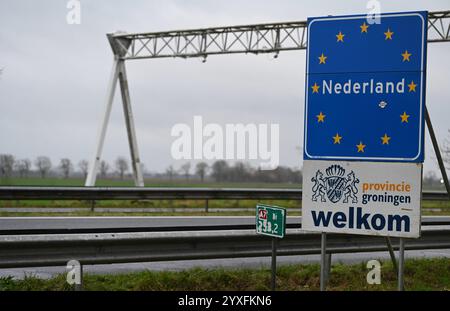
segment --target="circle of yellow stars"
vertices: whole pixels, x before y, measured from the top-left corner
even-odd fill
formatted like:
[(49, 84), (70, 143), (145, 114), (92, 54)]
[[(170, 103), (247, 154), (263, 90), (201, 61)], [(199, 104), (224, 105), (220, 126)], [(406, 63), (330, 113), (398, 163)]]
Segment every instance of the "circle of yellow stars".
[[(412, 54), (406, 48), (403, 53), (401, 53), (402, 58), (402, 62), (410, 62)], [(394, 32), (388, 27), (386, 31), (384, 32), (385, 40), (393, 40)], [(389, 145), (391, 138), (386, 132), (384, 136), (380, 137), (382, 145)], [(367, 34), (370, 27), (365, 21), (359, 26), (362, 34)], [(322, 52), (318, 58), (319, 60), (319, 65), (326, 65), (328, 56), (327, 56)], [(357, 150), (357, 153), (364, 153), (366, 146), (361, 140), (356, 146)], [(344, 39), (345, 35), (341, 30), (336, 35), (336, 42), (339, 43), (339, 42), (344, 43)], [(408, 92), (416, 92), (417, 84), (412, 80), (408, 85)], [(317, 120), (317, 123), (324, 123), (326, 115), (322, 111), (316, 116)], [(405, 112), (400, 115), (401, 123), (408, 123), (410, 115)], [(341, 144), (342, 136), (337, 133), (332, 138), (334, 144)], [(311, 87), (313, 93), (319, 93), (320, 86), (315, 82)]]

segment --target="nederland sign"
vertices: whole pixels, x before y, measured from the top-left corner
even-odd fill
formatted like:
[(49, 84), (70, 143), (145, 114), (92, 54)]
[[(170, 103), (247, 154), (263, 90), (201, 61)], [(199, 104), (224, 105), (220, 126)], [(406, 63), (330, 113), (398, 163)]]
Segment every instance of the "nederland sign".
[(304, 147), (304, 159), (383, 161), (423, 162), (426, 54), (427, 12), (411, 12), (413, 13), (381, 14), (380, 24), (368, 24), (366, 17), (361, 15), (338, 17), (312, 18), (308, 19), (308, 36)]
[(370, 24), (364, 15), (312, 18), (308, 19), (308, 40), (304, 135), (304, 149), (302, 227), (306, 230), (317, 231), (405, 237), (420, 237), (420, 216), (422, 165), (424, 158), (424, 131), (427, 12), (381, 14), (379, 24)]

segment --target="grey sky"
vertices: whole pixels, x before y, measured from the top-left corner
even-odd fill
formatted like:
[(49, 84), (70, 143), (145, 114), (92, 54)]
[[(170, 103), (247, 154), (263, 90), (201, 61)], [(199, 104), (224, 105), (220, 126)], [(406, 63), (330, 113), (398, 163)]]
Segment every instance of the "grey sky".
[[(70, 25), (66, 24), (66, 0), (1, 0), (0, 5), (0, 67), (6, 67), (0, 79), (0, 153), (12, 153), (19, 158), (49, 155), (55, 164), (61, 157), (68, 157), (77, 162), (84, 158), (90, 160), (94, 149), (98, 126), (103, 109), (106, 87), (112, 63), (112, 55), (105, 34), (119, 30), (130, 32), (153, 31), (270, 22), (304, 20), (309, 16), (367, 13), (365, 1), (236, 1), (232, 0), (214, 1), (176, 1), (172, 0), (152, 1), (140, 1), (82, 0), (82, 25)], [(149, 171), (162, 171), (171, 164), (178, 168), (184, 161), (173, 161), (170, 154), (171, 137), (170, 131), (175, 122), (192, 124), (194, 115), (202, 115), (205, 123), (280, 123), (280, 165), (300, 167), (302, 154), (295, 148), (302, 145), (304, 93), (305, 51), (282, 52), (277, 60), (267, 55), (239, 55), (211, 56), (204, 65), (197, 59), (184, 60), (172, 59), (129, 61), (127, 66), (141, 158)], [(440, 142), (444, 139), (450, 126), (449, 83), (450, 65), (448, 61), (450, 43), (428, 45), (427, 102)], [(104, 159), (111, 161), (119, 155), (129, 155), (119, 93), (116, 97), (103, 153)], [(381, 1), (382, 12), (416, 10), (434, 11), (450, 9), (448, 0), (434, 1)], [(430, 141), (427, 136), (425, 170), (437, 170)]]

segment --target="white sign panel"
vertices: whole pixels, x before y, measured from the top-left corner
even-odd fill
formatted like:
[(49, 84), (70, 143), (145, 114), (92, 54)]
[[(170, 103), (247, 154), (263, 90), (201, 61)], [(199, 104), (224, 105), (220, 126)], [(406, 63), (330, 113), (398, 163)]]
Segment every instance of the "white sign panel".
[(419, 237), (421, 220), (421, 201), (422, 163), (353, 162), (337, 161), (305, 160), (303, 170), (302, 229), (311, 231), (345, 233), (402, 237)]

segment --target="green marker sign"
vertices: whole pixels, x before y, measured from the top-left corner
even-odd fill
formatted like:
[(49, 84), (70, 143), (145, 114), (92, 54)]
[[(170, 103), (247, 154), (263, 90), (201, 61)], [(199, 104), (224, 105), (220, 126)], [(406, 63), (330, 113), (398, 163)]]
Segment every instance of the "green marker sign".
[(286, 210), (280, 207), (258, 204), (256, 207), (256, 233), (270, 236), (279, 238), (283, 238), (285, 234), (286, 224)]

